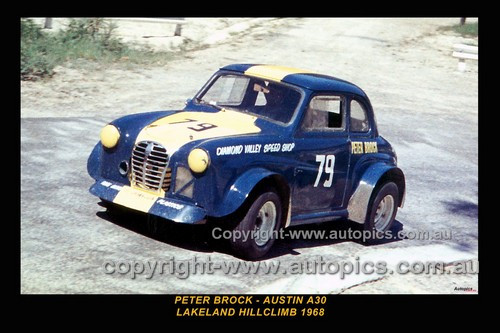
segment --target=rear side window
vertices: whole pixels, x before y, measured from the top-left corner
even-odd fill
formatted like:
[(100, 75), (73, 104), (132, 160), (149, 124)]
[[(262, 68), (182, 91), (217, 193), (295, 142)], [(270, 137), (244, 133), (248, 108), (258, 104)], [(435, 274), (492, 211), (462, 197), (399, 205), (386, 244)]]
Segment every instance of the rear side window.
[(366, 110), (361, 103), (353, 99), (350, 104), (350, 132), (368, 132), (370, 128), (367, 114)]
[(344, 130), (344, 125), (343, 98), (339, 96), (316, 96), (312, 98), (306, 111), (305, 117), (302, 124), (302, 130), (307, 131), (319, 131), (340, 130)]

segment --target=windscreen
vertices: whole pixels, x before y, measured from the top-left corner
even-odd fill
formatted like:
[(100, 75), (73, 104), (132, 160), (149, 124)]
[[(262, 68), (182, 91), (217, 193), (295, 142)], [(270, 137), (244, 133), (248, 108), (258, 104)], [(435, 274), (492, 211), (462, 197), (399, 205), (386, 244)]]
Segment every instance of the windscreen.
[(195, 100), (199, 103), (203, 103), (225, 108), (253, 114), (253, 115), (286, 124), (290, 122), (301, 99), (300, 92), (286, 85), (276, 82), (243, 75), (229, 74), (222, 74), (215, 79)]

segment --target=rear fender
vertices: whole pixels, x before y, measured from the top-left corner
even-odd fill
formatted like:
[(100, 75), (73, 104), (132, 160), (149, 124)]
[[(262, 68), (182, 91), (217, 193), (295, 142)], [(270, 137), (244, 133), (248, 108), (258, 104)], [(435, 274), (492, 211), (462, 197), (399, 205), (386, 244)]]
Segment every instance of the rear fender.
[(394, 182), (398, 186), (399, 192), (399, 199), (398, 206), (402, 207), (404, 202), (405, 192), (405, 180), (403, 172), (398, 167), (382, 163), (376, 163), (368, 168), (363, 174), (358, 184), (349, 201), (347, 209), (348, 211), (348, 219), (361, 224), (365, 223), (366, 217), (368, 211), (370, 199), (377, 185), (389, 180)]

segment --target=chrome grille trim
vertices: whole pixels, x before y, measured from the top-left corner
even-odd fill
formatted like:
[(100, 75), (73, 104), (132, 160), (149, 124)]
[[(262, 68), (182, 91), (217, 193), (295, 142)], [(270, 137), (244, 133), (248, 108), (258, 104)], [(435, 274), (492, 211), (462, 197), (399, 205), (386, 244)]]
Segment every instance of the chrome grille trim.
[(168, 166), (169, 162), (169, 156), (166, 149), (161, 144), (151, 141), (141, 141), (136, 144), (133, 149), (131, 159), (131, 179), (132, 185), (149, 190), (158, 192), (162, 189), (166, 192), (169, 190), (171, 182), (171, 170)]

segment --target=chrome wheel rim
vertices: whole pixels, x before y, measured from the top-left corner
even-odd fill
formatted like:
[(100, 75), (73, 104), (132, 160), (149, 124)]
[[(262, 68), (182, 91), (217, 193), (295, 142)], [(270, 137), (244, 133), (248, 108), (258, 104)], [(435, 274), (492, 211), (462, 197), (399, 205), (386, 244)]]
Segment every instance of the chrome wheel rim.
[(268, 201), (263, 204), (258, 213), (255, 221), (254, 238), (255, 242), (258, 246), (262, 246), (266, 244), (272, 236), (272, 232), (276, 226), (276, 222), (277, 214), (276, 205), (272, 201)]
[(394, 198), (390, 195), (386, 195), (380, 202), (378, 206), (375, 214), (374, 223), (375, 230), (382, 232), (385, 231), (391, 220), (393, 214), (394, 208)]

